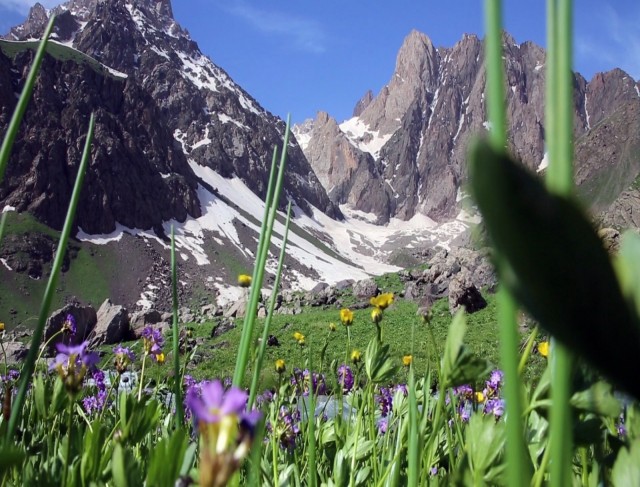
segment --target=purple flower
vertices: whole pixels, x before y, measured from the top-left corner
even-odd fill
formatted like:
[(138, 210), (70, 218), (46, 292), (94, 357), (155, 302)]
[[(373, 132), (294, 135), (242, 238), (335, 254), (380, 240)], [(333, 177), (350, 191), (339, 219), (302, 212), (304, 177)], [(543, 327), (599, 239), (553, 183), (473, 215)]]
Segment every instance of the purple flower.
[(128, 348), (122, 347), (121, 345), (117, 345), (113, 350), (115, 356), (114, 361), (114, 365), (118, 374), (124, 373), (127, 369), (128, 365), (135, 360), (135, 354)]
[(298, 368), (294, 368), (290, 381), (294, 388), (294, 393), (297, 395), (308, 396), (310, 391), (317, 395), (324, 395), (327, 391), (324, 375), (309, 371), (308, 369), (302, 370)]
[(435, 466), (430, 469), (430, 475), (432, 476), (436, 476), (438, 472), (438, 468), (439, 467)]
[(392, 409), (393, 403), (393, 394), (391, 388), (381, 387), (380, 390), (380, 394), (376, 398), (379, 404), (381, 412), (382, 417), (386, 417)]
[(12, 369), (7, 372), (7, 375), (0, 376), (0, 381), (7, 383), (11, 383), (15, 384), (18, 380), (20, 375), (20, 371)]
[(77, 325), (75, 317), (71, 314), (67, 314), (61, 328), (64, 333), (67, 333), (72, 336), (75, 336), (77, 332)]
[(257, 396), (256, 400), (258, 407), (262, 407), (264, 404), (269, 403), (273, 400), (274, 395), (273, 392), (267, 389), (261, 394)]
[(485, 404), (483, 410), (484, 414), (493, 414), (496, 419), (500, 419), (504, 414), (504, 400), (500, 399), (488, 399)]
[(300, 411), (296, 409), (292, 410), (286, 406), (282, 405), (280, 409), (278, 417), (278, 422), (276, 432), (280, 441), (280, 445), (283, 449), (287, 449), (291, 450), (295, 447), (296, 441), (301, 432), (300, 427), (300, 422), (301, 416)]
[(458, 408), (459, 415), (461, 420), (463, 423), (467, 423), (469, 421), (471, 413), (471, 409), (470, 407), (466, 407), (466, 405), (463, 401)]
[(384, 434), (387, 432), (388, 426), (388, 419), (386, 418), (382, 418), (378, 421), (377, 425), (378, 427), (378, 431), (380, 434)]
[(471, 386), (466, 384), (454, 388), (454, 394), (459, 396), (463, 399), (471, 399), (473, 396), (473, 390)]
[(337, 368), (338, 382), (342, 387), (345, 394), (351, 391), (354, 385), (354, 379), (352, 371), (348, 365), (343, 364)]
[(404, 397), (407, 397), (408, 395), (408, 389), (406, 384), (399, 384), (395, 386), (394, 391), (401, 391)]
[(222, 383), (218, 380), (204, 383), (200, 387), (200, 393), (193, 388), (188, 391), (187, 398), (187, 403), (195, 418), (199, 422), (212, 424), (219, 423), (226, 417), (235, 417), (241, 420), (245, 419), (250, 420), (249, 423), (256, 419), (255, 414), (246, 412), (245, 408), (248, 395), (245, 391), (236, 387), (232, 387), (225, 393)]
[(503, 379), (504, 375), (502, 371), (497, 369), (491, 372), (490, 379), (486, 383), (486, 388), (482, 391), (486, 398), (493, 398), (499, 395), (500, 388), (503, 383)]
[(56, 370), (63, 381), (67, 391), (73, 394), (77, 393), (82, 387), (83, 380), (88, 370), (96, 365), (99, 361), (99, 357), (97, 353), (93, 352), (87, 352), (88, 342), (85, 341), (79, 345), (73, 346), (60, 343), (56, 344), (58, 352), (57, 357), (50, 363), (50, 370)]
[(143, 330), (141, 334), (143, 341), (144, 351), (146, 355), (153, 355), (155, 358), (162, 354), (162, 348), (164, 344), (164, 339), (160, 330), (154, 328), (150, 326), (146, 326)]

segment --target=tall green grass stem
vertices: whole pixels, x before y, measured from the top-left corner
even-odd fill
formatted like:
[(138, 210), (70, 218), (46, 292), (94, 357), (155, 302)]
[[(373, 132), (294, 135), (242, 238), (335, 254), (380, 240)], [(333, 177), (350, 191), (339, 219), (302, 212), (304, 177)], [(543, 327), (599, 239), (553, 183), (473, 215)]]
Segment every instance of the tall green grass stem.
[(283, 184), (290, 130), (290, 117), (288, 115), (277, 178), (271, 201), (264, 203), (270, 207), (266, 223), (261, 230), (259, 249), (254, 268), (254, 278), (252, 279), (251, 292), (243, 329), (233, 382), (236, 386), (241, 386), (250, 356), (251, 342), (255, 323), (257, 306), (264, 274), (273, 227), (277, 212), (277, 208)]
[[(551, 0), (547, 2), (548, 39), (552, 44), (553, 52), (547, 82), (547, 93), (552, 95), (551, 105), (547, 100), (545, 117), (547, 121), (555, 119), (551, 132), (547, 127), (548, 143), (551, 147), (546, 180), (549, 190), (565, 196), (570, 196), (573, 190), (573, 86), (572, 59), (572, 0)], [(570, 403), (573, 357), (571, 351), (554, 339), (551, 353), (551, 397), (550, 434), (549, 447), (551, 451), (550, 467), (551, 471), (550, 483), (551, 487), (571, 484), (572, 440), (572, 420)]]
[(172, 287), (172, 319), (173, 341), (173, 355), (174, 377), (174, 393), (176, 413), (176, 428), (179, 428), (184, 422), (184, 414), (182, 398), (182, 382), (180, 370), (179, 338), (178, 321), (178, 307), (177, 284), (177, 265), (175, 253), (175, 230), (172, 224), (171, 231), (171, 265)]
[(286, 246), (288, 239), (291, 211), (291, 201), (288, 206), (282, 245), (280, 252), (277, 270), (269, 304), (268, 313), (265, 319), (263, 329), (262, 338), (256, 359), (252, 380), (248, 404), (247, 408), (251, 409), (255, 400), (257, 393), (259, 378), (261, 372), (269, 334), (272, 318), (275, 308), (281, 277), (284, 260), (286, 253)]
[(6, 212), (2, 212), (0, 218), (0, 242), (1, 244), (4, 234), (4, 233), (6, 226), (7, 217), (8, 213)]
[(5, 173), (9, 158), (19, 127), (32, 94), (34, 85), (46, 50), (48, 40), (53, 28), (56, 15), (52, 15), (48, 23), (38, 48), (21, 94), (0, 147), (0, 184), (2, 181)]
[[(500, 341), (502, 365), (505, 377), (507, 449), (507, 473), (508, 485), (517, 486), (529, 485), (530, 477), (524, 441), (524, 427), (522, 419), (522, 406), (518, 368), (518, 358), (517, 307), (514, 299), (506, 289), (501, 288), (498, 293), (498, 318), (500, 330)], [(486, 49), (488, 114), (491, 127), (489, 138), (490, 142), (497, 151), (505, 151), (507, 144), (507, 130), (505, 100), (504, 72), (502, 56), (502, 8), (500, 0), (485, 0), (486, 22)]]
[(19, 386), (10, 417), (7, 430), (7, 439), (11, 439), (15, 433), (26, 398), (26, 393), (35, 367), (35, 363), (41, 341), (44, 333), (44, 329), (66, 250), (69, 237), (72, 228), (82, 186), (90, 155), (95, 125), (95, 118), (93, 113), (90, 120), (84, 148), (71, 198), (48, 283), (41, 304), (38, 323), (33, 333), (29, 350), (21, 371)]

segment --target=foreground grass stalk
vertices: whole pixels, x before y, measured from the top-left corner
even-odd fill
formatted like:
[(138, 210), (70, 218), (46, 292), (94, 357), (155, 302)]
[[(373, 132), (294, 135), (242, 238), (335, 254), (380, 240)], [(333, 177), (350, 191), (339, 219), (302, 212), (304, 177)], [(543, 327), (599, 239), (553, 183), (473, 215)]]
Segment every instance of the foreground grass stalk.
[(31, 68), (28, 75), (23, 89), (11, 119), (2, 143), (0, 147), (0, 183), (2, 182), (11, 151), (21, 122), (27, 106), (32, 94), (35, 81), (39, 72), (40, 66), (45, 53), (48, 40), (53, 28), (56, 15), (52, 15), (45, 30), (37, 51)]
[[(552, 106), (547, 102), (546, 121), (555, 118), (556, 124), (552, 132), (547, 131), (552, 150), (550, 154), (547, 176), (547, 185), (549, 190), (568, 197), (573, 192), (573, 85), (572, 62), (572, 0), (548, 1), (548, 35), (554, 46), (551, 68), (551, 77), (546, 80), (549, 84), (547, 90), (554, 97)], [(572, 419), (569, 401), (571, 393), (571, 376), (573, 368), (573, 359), (571, 351), (554, 339), (551, 360), (551, 393), (552, 401), (550, 423), (551, 474), (550, 486), (571, 485), (572, 438)]]
[(259, 248), (260, 252), (256, 259), (254, 270), (254, 278), (252, 282), (250, 300), (247, 309), (233, 381), (235, 385), (240, 386), (242, 382), (250, 356), (251, 342), (255, 323), (257, 306), (264, 274), (273, 227), (277, 212), (277, 207), (283, 184), (290, 130), (290, 116), (287, 120), (279, 168), (268, 217), (261, 231)]
[(175, 230), (172, 224), (171, 231), (171, 265), (172, 287), (172, 306), (173, 354), (174, 376), (174, 393), (176, 413), (176, 428), (179, 428), (184, 422), (184, 415), (182, 397), (182, 383), (180, 371), (179, 341), (178, 318), (177, 276), (177, 265), (175, 255)]
[[(498, 294), (498, 306), (502, 365), (505, 377), (506, 406), (507, 456), (507, 472), (508, 486), (528, 485), (530, 481), (530, 473), (526, 457), (520, 388), (518, 369), (518, 356), (517, 307), (514, 299), (506, 289), (501, 288)], [(487, 0), (485, 4), (486, 20), (486, 49), (488, 113), (491, 126), (489, 137), (492, 144), (497, 150), (504, 151), (507, 144), (506, 110), (504, 99), (504, 80), (502, 54), (502, 9), (500, 0)]]
[(67, 439), (64, 470), (63, 469), (62, 487), (66, 487), (67, 485), (68, 474), (70, 463), (72, 435), (73, 417), (73, 410), (75, 403), (74, 398), (70, 396), (68, 411), (67, 426)]
[(281, 277), (283, 264), (286, 253), (286, 246), (288, 237), (291, 213), (291, 203), (290, 201), (287, 210), (287, 217), (283, 237), (283, 241), (279, 257), (278, 266), (269, 305), (268, 312), (263, 328), (262, 338), (256, 359), (249, 395), (248, 408), (251, 409), (254, 403), (257, 394), (259, 378), (261, 373), (273, 314), (275, 307)]
[(95, 118), (93, 113), (90, 118), (89, 127), (83, 152), (69, 206), (49, 279), (41, 305), (38, 323), (33, 332), (31, 343), (27, 356), (21, 370), (18, 392), (15, 399), (8, 425), (7, 434), (7, 439), (11, 439), (14, 435), (25, 402), (27, 389), (31, 381), (40, 344), (44, 333), (44, 329), (66, 250), (69, 237), (74, 220), (76, 210), (90, 154), (95, 125)]
[(6, 225), (6, 223), (8, 212), (7, 214), (6, 212), (1, 214), (0, 219), (0, 242), (2, 242)]
[[(261, 226), (257, 250), (255, 255), (256, 259), (254, 266), (252, 277), (252, 282), (257, 282), (259, 266), (258, 265), (258, 258), (262, 253), (262, 249), (265, 244), (265, 239), (268, 216), (272, 202), (273, 194), (275, 185), (275, 181), (277, 161), (277, 147), (274, 147), (267, 190), (267, 194), (265, 198), (265, 206)], [(244, 331), (250, 315), (246, 313), (243, 328), (243, 332), (240, 339), (239, 350), (245, 350), (245, 339), (246, 339)], [(238, 370), (241, 358), (239, 353), (236, 365), (236, 371)], [(235, 382), (235, 370), (234, 372), (234, 384), (239, 386), (240, 384)]]

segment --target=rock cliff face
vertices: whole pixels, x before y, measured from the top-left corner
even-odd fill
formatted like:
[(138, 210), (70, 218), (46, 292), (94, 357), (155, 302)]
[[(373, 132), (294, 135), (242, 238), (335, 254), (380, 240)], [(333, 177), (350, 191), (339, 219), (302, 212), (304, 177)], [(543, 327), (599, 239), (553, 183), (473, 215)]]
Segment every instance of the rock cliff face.
[[(170, 0), (72, 0), (52, 10), (57, 14), (54, 35), (31, 104), (21, 129), (5, 180), (0, 187), (0, 206), (9, 205), (20, 211), (28, 210), (53, 228), (61, 227), (75, 177), (90, 113), (96, 112), (97, 124), (92, 158), (80, 204), (77, 223), (87, 233), (110, 233), (120, 224), (128, 228), (153, 229), (162, 236), (162, 223), (171, 220), (183, 221), (189, 216), (196, 218), (202, 214), (197, 194), (199, 179), (196, 173), (206, 166), (224, 177), (238, 176), (258, 197), (265, 198), (272, 149), (283, 141), (285, 123), (270, 114), (198, 50), (198, 46), (174, 20)], [(24, 24), (13, 28), (0, 45), (0, 131), (4, 131), (33, 57), (33, 40), (40, 37), (51, 13), (36, 3)], [(289, 146), (285, 192), (306, 212), (312, 205), (332, 216), (340, 216), (294, 139)]]
[[(369, 93), (357, 103), (353, 118), (340, 124), (323, 113), (305, 127), (305, 153), (336, 204), (348, 203), (358, 210), (376, 213), (381, 224), (394, 217), (407, 220), (419, 212), (441, 222), (455, 216), (458, 191), (466, 177), (465, 158), (468, 143), (474, 135), (489, 130), (484, 100), (485, 78), (482, 42), (474, 35), (465, 35), (453, 48), (435, 48), (426, 35), (413, 30), (406, 38), (398, 54), (395, 70), (388, 84), (373, 99)], [(543, 49), (529, 41), (519, 44), (505, 32), (503, 39), (507, 86), (506, 97), (509, 125), (510, 150), (533, 171), (544, 168), (544, 108), (545, 54)], [(602, 166), (590, 161), (591, 145), (606, 143), (588, 135), (597, 127), (611, 118), (610, 127), (634, 119), (630, 108), (640, 101), (640, 85), (620, 69), (596, 75), (589, 83), (579, 74), (575, 74), (575, 136), (579, 143), (577, 162), (579, 184), (590, 182)], [(627, 138), (606, 139), (615, 148), (606, 163), (617, 167), (631, 133), (624, 129)], [(624, 159), (629, 167), (619, 179), (620, 191), (630, 183), (640, 171), (640, 160), (636, 157)], [(371, 176), (370, 186), (384, 190), (361, 192), (357, 183), (363, 172)], [(623, 117), (619, 110), (628, 110)]]

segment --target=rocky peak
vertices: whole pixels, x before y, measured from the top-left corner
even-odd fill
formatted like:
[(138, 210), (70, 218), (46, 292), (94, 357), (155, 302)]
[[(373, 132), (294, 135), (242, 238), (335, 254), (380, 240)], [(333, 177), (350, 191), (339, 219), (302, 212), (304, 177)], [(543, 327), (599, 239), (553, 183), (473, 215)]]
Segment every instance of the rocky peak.
[(35, 37), (34, 33), (43, 32), (48, 20), (49, 16), (47, 11), (42, 4), (36, 3), (30, 10), (27, 18), (24, 23), (11, 29), (8, 37), (12, 39), (22, 39)]
[(367, 108), (374, 98), (372, 90), (368, 90), (363, 96), (356, 104), (353, 111), (353, 117), (357, 117), (361, 115), (363, 111)]
[[(384, 222), (393, 217), (409, 219), (419, 212), (439, 221), (452, 219), (458, 212), (459, 189), (466, 177), (465, 161), (468, 143), (477, 134), (489, 130), (484, 95), (486, 78), (485, 74), (483, 44), (477, 36), (465, 34), (454, 46), (435, 49), (426, 35), (413, 31), (405, 39), (398, 54), (395, 69), (390, 80), (373, 100), (359, 101), (353, 118), (341, 124), (333, 148), (326, 138), (330, 130), (323, 130), (323, 144), (315, 144), (316, 131), (304, 150), (320, 178), (325, 181), (324, 170), (334, 171), (331, 188), (355, 188), (335, 178), (335, 167), (341, 164), (347, 151), (343, 145), (346, 140), (355, 148), (369, 153), (374, 162), (369, 164), (371, 178), (379, 177), (393, 197), (383, 205), (378, 194), (362, 191), (358, 196), (331, 191), (330, 196), (341, 203), (348, 202), (356, 209), (374, 208), (379, 220)], [(503, 32), (503, 46), (505, 63), (506, 103), (510, 127), (509, 148), (516, 157), (532, 170), (542, 170), (545, 150), (544, 131), (545, 51), (532, 42), (517, 43), (509, 33)], [(576, 73), (574, 87), (574, 125), (576, 140), (605, 120), (611, 121), (618, 110), (639, 100), (640, 87), (632, 77), (617, 68), (607, 73), (598, 74), (589, 82)], [(621, 136), (610, 143), (614, 160), (629, 152)], [(636, 169), (636, 164), (620, 178), (618, 187), (628, 184)], [(596, 174), (596, 165), (590, 164), (584, 168), (584, 182)], [(356, 172), (345, 174), (353, 182)], [(595, 152), (593, 147), (581, 153)], [(333, 157), (335, 162), (323, 160)], [(586, 163), (578, 159), (577, 165)]]

